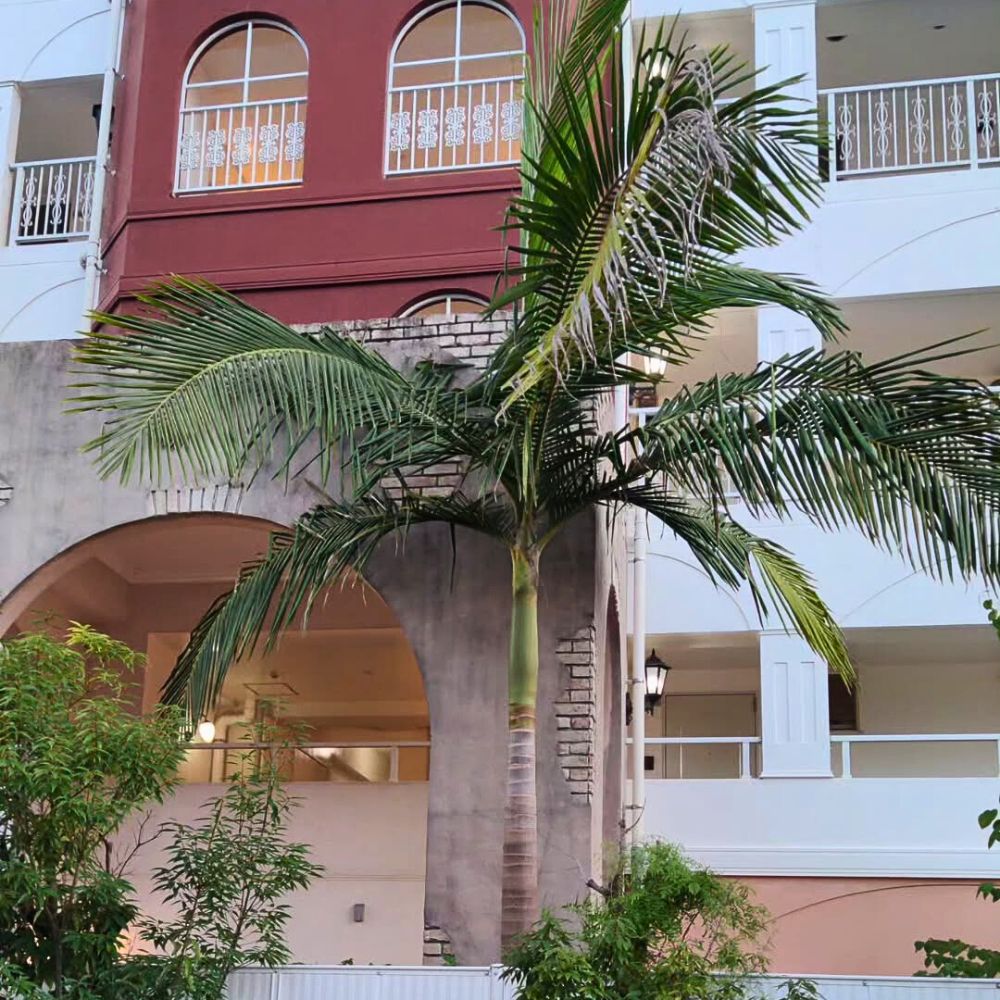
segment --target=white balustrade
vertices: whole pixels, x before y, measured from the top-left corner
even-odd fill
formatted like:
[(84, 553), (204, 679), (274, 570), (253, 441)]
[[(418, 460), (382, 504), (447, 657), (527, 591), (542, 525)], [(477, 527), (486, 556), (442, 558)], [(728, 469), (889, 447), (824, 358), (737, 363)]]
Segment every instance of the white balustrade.
[(522, 76), (508, 76), (484, 80), (434, 85), (390, 88), (388, 100), (385, 167), (387, 174), (416, 173), (518, 163), (523, 125)]
[[(410, 753), (413, 759), (409, 762), (417, 764), (420, 770), (426, 771), (427, 753), (431, 745), (428, 740), (370, 741), (354, 741), (305, 742), (283, 745), (252, 741), (223, 742), (198, 742), (187, 744), (186, 749), (191, 754), (211, 754), (214, 760), (209, 772), (223, 776), (230, 766), (237, 766), (241, 755), (268, 751), (291, 756), (298, 755), (329, 770), (336, 759), (348, 773), (357, 771), (345, 752), (360, 750), (384, 751), (388, 757), (388, 772), (378, 780), (394, 784), (401, 780), (400, 762), (402, 754)], [(194, 783), (202, 779), (186, 774), (182, 775), (188, 783)], [(376, 780), (357, 772), (358, 780)], [(316, 777), (292, 780), (320, 780)], [(217, 753), (225, 755), (221, 760), (215, 757)], [(213, 766), (216, 759), (223, 767)], [(230, 760), (230, 754), (237, 755)]]
[[(738, 747), (739, 751), (737, 776), (742, 779), (753, 778), (752, 755), (752, 747), (761, 745), (760, 737), (648, 737), (643, 741), (646, 748), (662, 746), (667, 747), (675, 747), (679, 748), (677, 779), (702, 777), (696, 773), (685, 775), (685, 766), (683, 748), (688, 747)], [(631, 746), (633, 739), (627, 738), (626, 743)]]
[(9, 236), (9, 244), (57, 242), (86, 238), (90, 231), (96, 168), (96, 157), (83, 157), (14, 163), (14, 187)]
[(222, 190), (298, 184), (302, 182), (306, 135), (306, 99), (249, 102), (192, 108), (181, 111), (175, 178), (175, 194)]
[(830, 180), (882, 174), (949, 169), (975, 169), (1000, 163), (1000, 132), (997, 113), (1000, 108), (1000, 73), (980, 76), (917, 81), (824, 90), (820, 96), (829, 134)]

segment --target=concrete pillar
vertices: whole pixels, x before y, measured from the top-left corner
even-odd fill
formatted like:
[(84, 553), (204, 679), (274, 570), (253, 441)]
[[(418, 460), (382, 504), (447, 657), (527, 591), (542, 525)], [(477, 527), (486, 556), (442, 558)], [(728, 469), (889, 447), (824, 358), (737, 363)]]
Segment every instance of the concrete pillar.
[(759, 72), (758, 85), (772, 84), (803, 74), (804, 80), (786, 88), (786, 93), (805, 102), (798, 107), (815, 106), (817, 91), (815, 0), (754, 0), (753, 13), (755, 48), (755, 66)]
[(822, 338), (816, 327), (806, 318), (788, 309), (778, 306), (766, 306), (757, 309), (757, 358), (759, 362), (767, 363), (772, 362), (785, 355), (796, 354), (808, 349), (822, 350)]
[(798, 635), (765, 632), (760, 635), (762, 754), (761, 777), (831, 777), (827, 666)]
[(0, 84), (0, 148), (4, 160), (0, 165), (0, 245), (7, 245), (9, 238), (14, 180), (14, 175), (10, 168), (15, 161), (21, 109), (21, 97), (19, 84), (12, 82)]

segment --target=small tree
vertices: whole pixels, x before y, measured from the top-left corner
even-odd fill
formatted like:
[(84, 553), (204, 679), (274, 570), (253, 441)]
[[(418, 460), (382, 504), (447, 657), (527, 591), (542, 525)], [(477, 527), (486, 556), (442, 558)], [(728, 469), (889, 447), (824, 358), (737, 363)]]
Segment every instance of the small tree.
[(619, 875), (609, 888), (598, 888), (598, 897), (568, 908), (568, 920), (546, 912), (533, 930), (521, 938), (507, 956), (508, 976), (519, 984), (521, 1000), (659, 1000), (664, 997), (698, 997), (737, 998), (746, 995), (746, 976), (764, 971), (765, 962), (761, 949), (768, 913), (751, 901), (749, 889), (741, 883), (723, 880), (708, 870), (690, 863), (672, 844), (656, 843), (633, 851), (626, 857), (628, 873)]
[[(306, 888), (323, 870), (308, 860), (308, 845), (284, 841), (294, 802), (283, 787), (279, 761), (293, 748), (279, 745), (269, 750), (244, 754), (225, 792), (208, 802), (201, 819), (191, 825), (172, 821), (164, 827), (170, 839), (166, 863), (154, 872), (154, 891), (175, 909), (171, 919), (146, 919), (140, 922), (142, 937), (160, 950), (158, 955), (135, 959), (127, 981), (133, 997), (155, 1000), (177, 996), (198, 1000), (222, 997), (227, 975), (235, 968), (251, 965), (275, 966), (288, 962), (291, 956), (283, 934), (291, 911), (284, 900), (291, 891)], [(266, 743), (273, 733), (257, 732), (257, 740)]]
[(171, 788), (183, 752), (177, 711), (163, 709), (149, 715), (136, 714), (130, 696), (130, 677), (143, 661), (139, 653), (83, 625), (72, 623), (62, 641), (40, 632), (0, 644), (0, 892), (0, 983), (15, 984), (22, 995), (41, 988), (53, 995), (80, 998), (100, 995), (117, 966), (119, 937), (137, 914), (133, 890), (112, 856), (111, 841), (138, 808), (162, 801)]

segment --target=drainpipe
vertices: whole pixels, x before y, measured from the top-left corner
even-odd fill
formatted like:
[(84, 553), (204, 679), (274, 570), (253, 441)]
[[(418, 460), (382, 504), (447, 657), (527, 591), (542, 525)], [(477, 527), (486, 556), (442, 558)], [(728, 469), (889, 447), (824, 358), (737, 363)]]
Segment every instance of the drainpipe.
[(88, 313), (97, 306), (100, 276), (103, 266), (101, 247), (101, 233), (107, 181), (110, 174), (110, 152), (111, 122), (114, 104), (115, 87), (120, 63), (125, 12), (128, 0), (110, 0), (109, 16), (111, 20), (110, 34), (103, 80), (96, 150), (94, 187), (92, 199), (90, 227), (83, 264), (85, 272), (84, 312), (83, 325), (89, 327)]
[(633, 525), (632, 566), (633, 575), (632, 648), (630, 687), (632, 710), (632, 796), (630, 821), (632, 829), (632, 844), (640, 844), (643, 837), (643, 812), (645, 805), (644, 775), (645, 737), (645, 689), (646, 601), (646, 515), (638, 509), (634, 509)]

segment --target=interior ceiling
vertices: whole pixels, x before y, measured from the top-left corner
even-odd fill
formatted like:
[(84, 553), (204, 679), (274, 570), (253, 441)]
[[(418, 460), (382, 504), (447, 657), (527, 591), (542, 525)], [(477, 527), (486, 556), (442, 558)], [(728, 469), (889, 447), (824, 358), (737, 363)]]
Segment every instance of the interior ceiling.
[[(975, 626), (879, 628), (849, 629), (844, 632), (852, 658), (858, 666), (892, 665), (896, 666), (1000, 662), (1000, 644), (992, 626)], [(756, 668), (758, 661), (758, 635), (751, 632), (671, 635), (648, 635), (646, 641), (647, 649), (654, 649), (673, 669), (692, 670)]]

